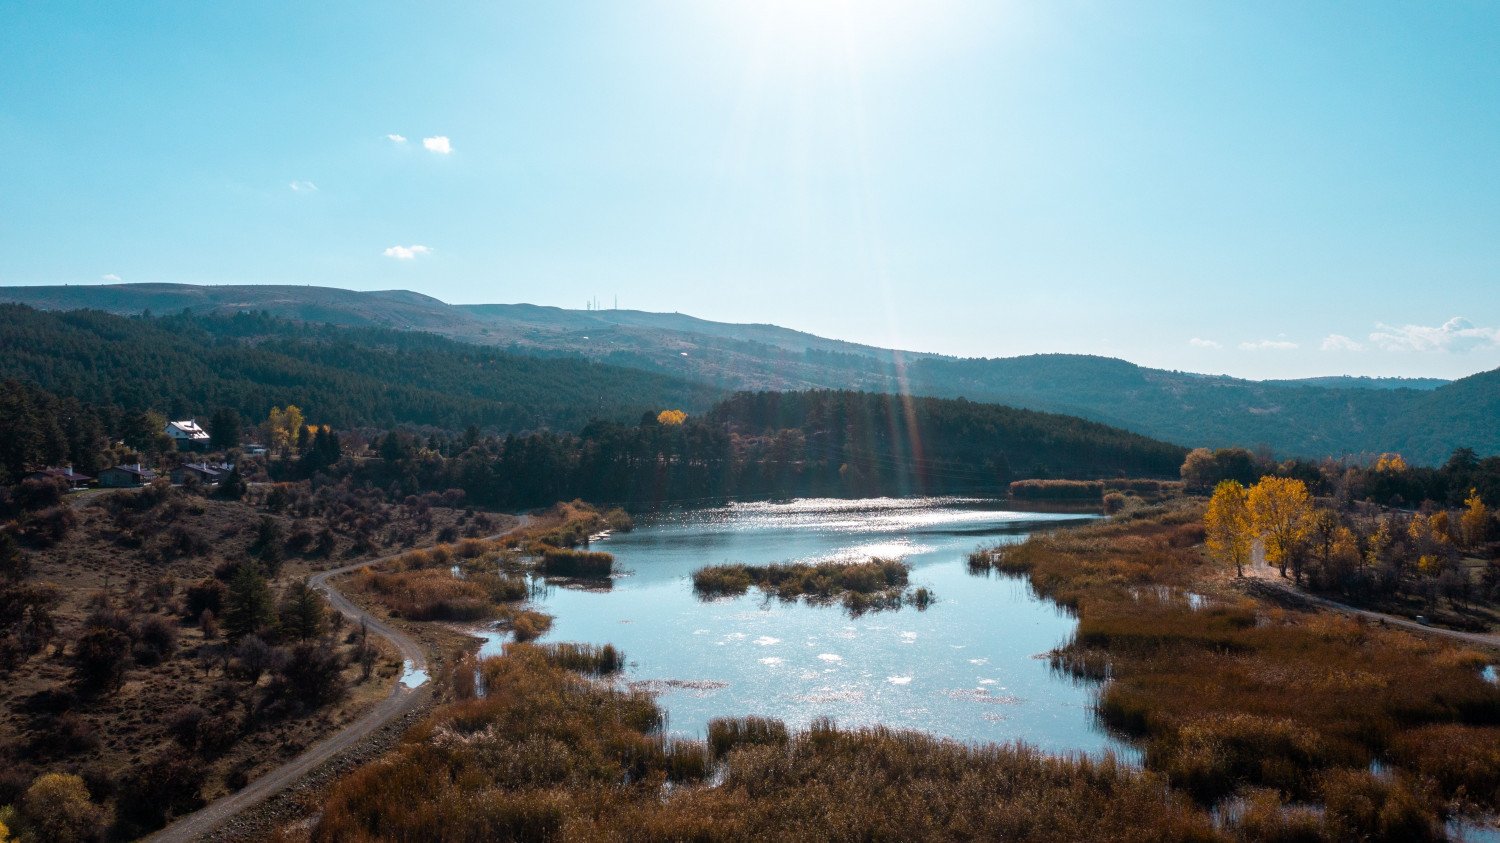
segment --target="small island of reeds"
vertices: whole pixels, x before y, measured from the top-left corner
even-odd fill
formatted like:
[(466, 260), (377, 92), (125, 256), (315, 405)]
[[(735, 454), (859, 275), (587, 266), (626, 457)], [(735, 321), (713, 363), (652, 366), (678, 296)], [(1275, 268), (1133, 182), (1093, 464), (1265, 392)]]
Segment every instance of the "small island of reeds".
[(767, 565), (726, 564), (702, 568), (692, 574), (694, 591), (703, 599), (743, 595), (753, 586), (771, 597), (790, 602), (801, 598), (813, 603), (829, 603), (838, 599), (852, 614), (911, 606), (925, 610), (936, 598), (927, 588), (907, 589), (910, 566), (899, 561), (873, 558), (865, 562), (780, 563)]

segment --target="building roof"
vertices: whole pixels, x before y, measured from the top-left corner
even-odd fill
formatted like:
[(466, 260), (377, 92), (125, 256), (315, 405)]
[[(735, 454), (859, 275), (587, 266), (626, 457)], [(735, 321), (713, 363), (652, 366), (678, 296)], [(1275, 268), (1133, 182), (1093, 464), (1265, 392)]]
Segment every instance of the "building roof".
[(70, 467), (49, 467), (31, 472), (27, 477), (59, 478), (75, 482), (86, 482), (94, 478), (75, 471)]
[(181, 470), (189, 470), (214, 477), (224, 474), (230, 473), (234, 468), (233, 464), (227, 463), (216, 463), (212, 464), (205, 462), (197, 463), (186, 463), (177, 467)]
[(180, 421), (169, 421), (166, 426), (166, 433), (175, 437), (196, 440), (205, 440), (210, 438), (209, 434), (198, 425), (195, 420), (182, 420)]
[(156, 476), (156, 472), (137, 463), (128, 465), (117, 465), (104, 471), (120, 471), (132, 474), (146, 480), (154, 479)]

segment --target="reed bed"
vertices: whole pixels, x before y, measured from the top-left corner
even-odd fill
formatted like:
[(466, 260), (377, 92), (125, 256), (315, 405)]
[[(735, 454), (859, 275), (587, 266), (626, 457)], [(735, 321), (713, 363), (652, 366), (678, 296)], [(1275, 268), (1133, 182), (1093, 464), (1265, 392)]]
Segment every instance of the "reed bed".
[(786, 746), (789, 740), (789, 732), (784, 723), (774, 719), (752, 716), (736, 718), (715, 718), (708, 723), (708, 745), (713, 758), (720, 759), (736, 748), (744, 746)]
[(579, 500), (556, 504), (544, 512), (533, 515), (531, 522), (526, 528), (510, 532), (502, 540), (504, 546), (534, 553), (538, 547), (573, 548), (586, 544), (590, 536), (607, 529), (625, 531), (633, 529), (633, 524), (625, 511), (616, 509), (606, 513), (591, 505)]
[(537, 570), (541, 573), (548, 576), (588, 579), (606, 579), (612, 575), (614, 560), (612, 554), (596, 551), (584, 551), (546, 545), (541, 545), (535, 550), (539, 559)]
[(910, 605), (924, 611), (936, 598), (930, 589), (920, 588), (909, 591), (906, 587), (910, 567), (901, 562), (876, 558), (863, 563), (782, 563), (763, 566), (732, 564), (705, 567), (693, 572), (694, 591), (703, 599), (742, 595), (754, 586), (770, 596), (787, 601), (805, 598), (811, 602), (824, 603), (838, 600), (851, 615)]
[(494, 574), (476, 574), (463, 578), (454, 577), (447, 568), (423, 568), (390, 572), (375, 571), (367, 568), (356, 574), (354, 588), (373, 594), (394, 613), (404, 618), (421, 621), (473, 621), (495, 617), (501, 605), (524, 600), (528, 592), (525, 581), (516, 577)]
[[(1202, 588), (1209, 572), (1201, 550), (1200, 506), (1183, 505), (1116, 522), (1042, 535), (1006, 550), (1004, 565), (1028, 574), (1035, 590), (1075, 609), (1080, 621), (1073, 640), (1051, 657), (1054, 667), (1088, 678), (1109, 677), (1096, 706), (1104, 723), (1144, 741), (1147, 766), (1205, 805), (1264, 787), (1286, 799), (1325, 804), (1336, 797), (1330, 787), (1354, 787), (1359, 782), (1344, 775), (1366, 771), (1373, 758), (1391, 763), (1395, 785), (1360, 791), (1392, 802), (1394, 815), (1419, 802), (1429, 825), (1436, 822), (1447, 799), (1463, 797), (1493, 810), (1500, 807), (1500, 691), (1478, 676), (1483, 657), (1458, 647), (1328, 613), (1294, 612), (1228, 593), (1209, 607), (1192, 608), (1179, 594), (1187, 587)], [(1365, 823), (1359, 833), (1380, 840), (1379, 823)]]
[(624, 654), (611, 644), (594, 645), (563, 642), (540, 645), (536, 647), (550, 663), (558, 667), (592, 676), (603, 676), (619, 672), (625, 666)]
[(396, 615), (412, 620), (427, 621), (472, 621), (491, 617), (497, 607), (488, 590), (482, 583), (453, 577), (446, 569), (428, 569), (394, 572), (381, 572), (365, 569), (355, 576), (355, 588), (372, 593)]
[(310, 835), (313, 841), (428, 840), (646, 841), (651, 840), (961, 840), (990, 839), (1060, 841), (1105, 839), (1191, 841), (1226, 839), (1207, 812), (1169, 790), (1160, 777), (1118, 763), (1112, 758), (1050, 757), (1024, 746), (970, 746), (917, 733), (878, 729), (840, 730), (827, 720), (795, 733), (776, 720), (715, 721), (721, 785), (702, 786), (712, 769), (711, 749), (702, 742), (670, 740), (660, 735), (661, 713), (649, 694), (622, 690), (561, 668), (534, 645), (510, 645), (504, 656), (481, 664), (487, 696), (448, 704), (410, 731), (395, 751), (335, 783)]

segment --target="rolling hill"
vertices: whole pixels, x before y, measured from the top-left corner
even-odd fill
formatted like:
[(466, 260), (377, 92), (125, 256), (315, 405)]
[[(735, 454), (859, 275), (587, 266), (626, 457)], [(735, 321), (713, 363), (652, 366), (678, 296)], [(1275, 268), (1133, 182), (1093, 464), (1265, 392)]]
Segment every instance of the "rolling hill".
[(903, 382), (914, 394), (968, 399), (1083, 417), (1186, 445), (1268, 447), (1279, 454), (1312, 457), (1374, 454), (1394, 450), (1419, 463), (1436, 464), (1461, 445), (1484, 454), (1500, 453), (1499, 370), (1448, 383), (1435, 380), (1334, 377), (1289, 381), (1256, 381), (1147, 368), (1113, 358), (1055, 354), (996, 359), (968, 359), (880, 348), (825, 338), (772, 325), (742, 325), (708, 321), (681, 314), (618, 310), (573, 310), (524, 304), (452, 305), (409, 291), (358, 292), (320, 287), (124, 284), (120, 285), (0, 288), (0, 299), (47, 309), (96, 308), (116, 312), (233, 314), (247, 309), (307, 322), (425, 332), (533, 357), (577, 357), (724, 390), (856, 389), (896, 392)]

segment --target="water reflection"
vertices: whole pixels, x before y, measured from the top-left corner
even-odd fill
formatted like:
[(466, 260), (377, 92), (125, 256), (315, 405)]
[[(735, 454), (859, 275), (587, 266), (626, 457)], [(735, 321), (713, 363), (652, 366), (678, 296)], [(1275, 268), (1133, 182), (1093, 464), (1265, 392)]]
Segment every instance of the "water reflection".
[[(1066, 612), (1032, 594), (1025, 580), (1008, 577), (977, 579), (967, 573), (967, 554), (978, 545), (1018, 541), (1031, 531), (1077, 522), (1089, 516), (1013, 512), (986, 501), (947, 499), (807, 500), (776, 504), (743, 504), (643, 521), (633, 533), (611, 535), (593, 546), (614, 553), (620, 574), (608, 594), (549, 588), (537, 599), (557, 620), (545, 640), (616, 644), (633, 660), (624, 678), (659, 691), (672, 733), (701, 737), (710, 717), (751, 714), (776, 717), (797, 728), (827, 716), (846, 726), (880, 723), (972, 741), (1025, 740), (1049, 751), (1115, 751), (1132, 758), (1135, 753), (1098, 728), (1091, 711), (1095, 686), (1054, 675), (1045, 655), (1068, 639), (1075, 625)], [(692, 592), (690, 573), (708, 564), (865, 559), (872, 554), (904, 559), (912, 566), (911, 586), (931, 588), (940, 599), (923, 613), (906, 609), (851, 618), (838, 607), (764, 600), (755, 590), (740, 597), (701, 603)]]

